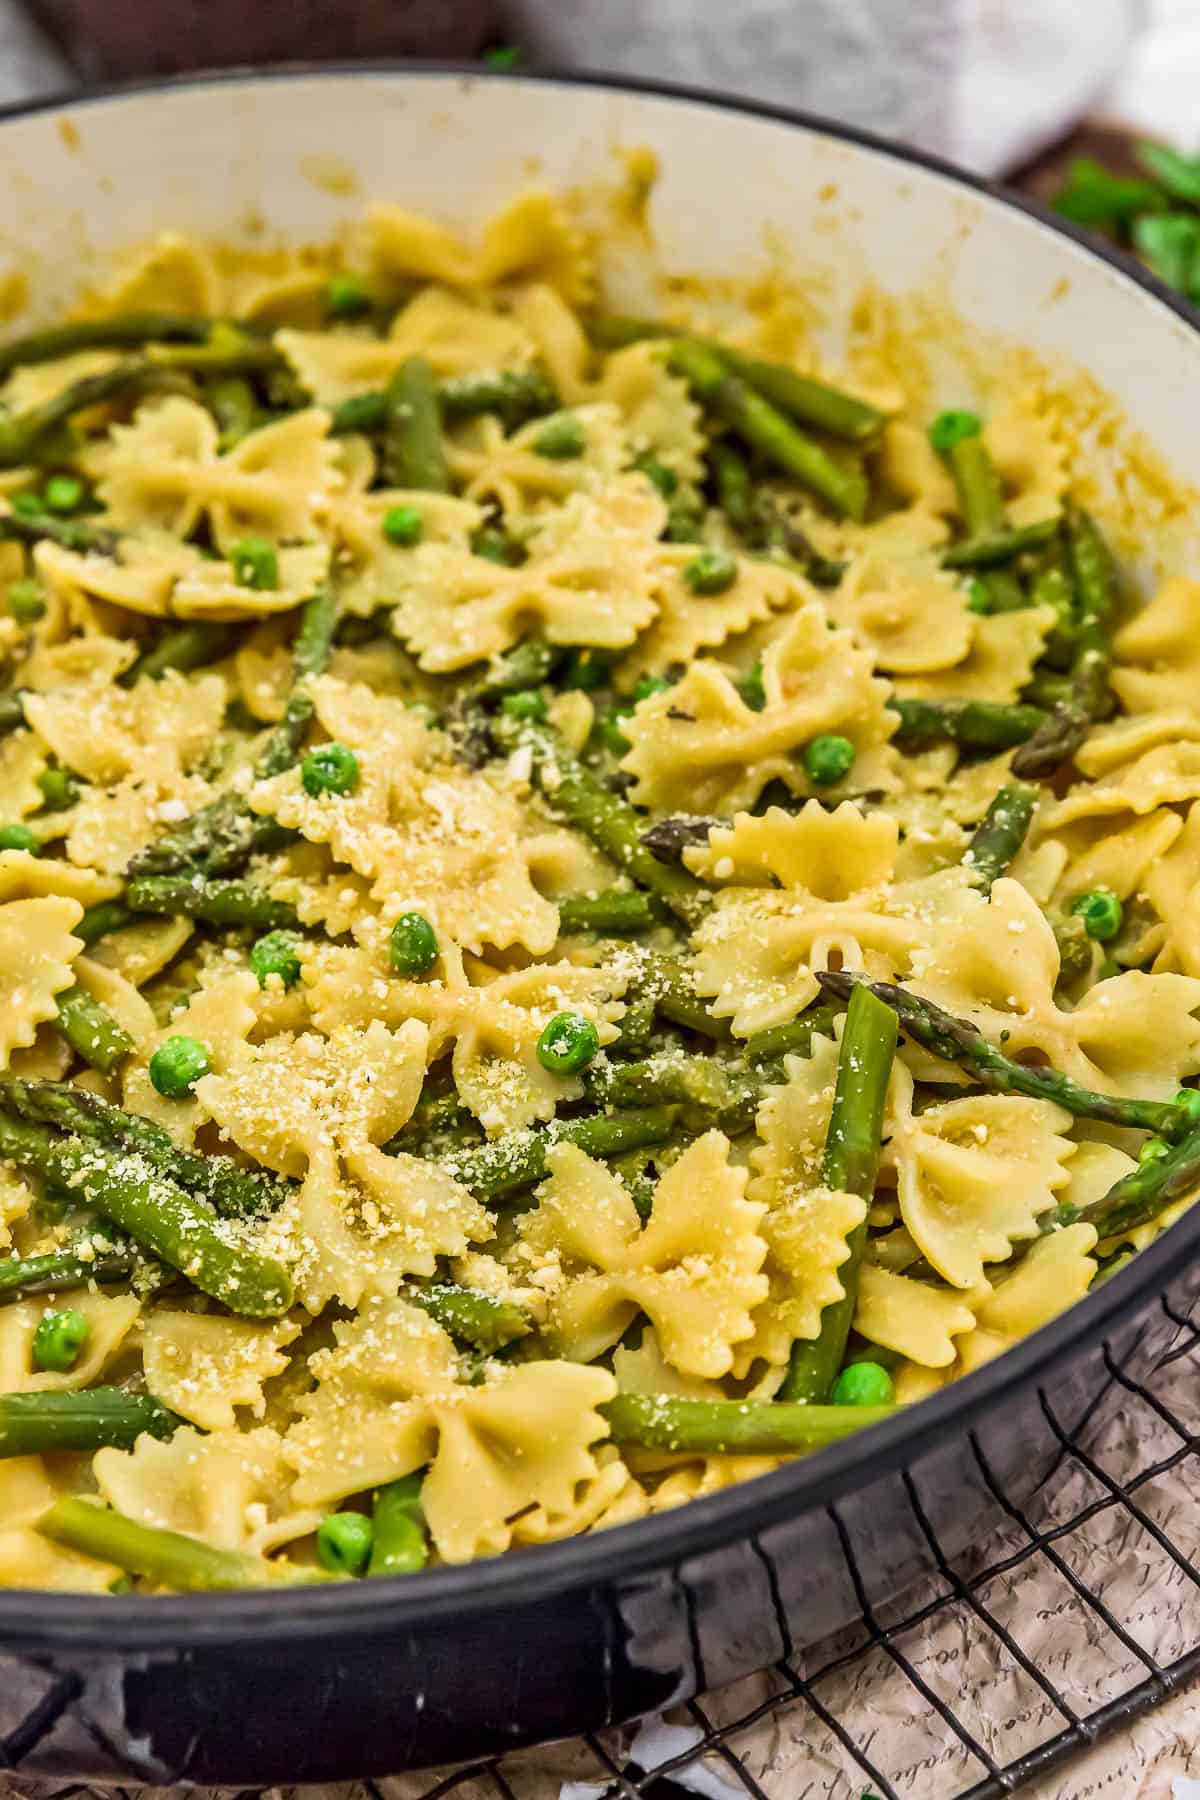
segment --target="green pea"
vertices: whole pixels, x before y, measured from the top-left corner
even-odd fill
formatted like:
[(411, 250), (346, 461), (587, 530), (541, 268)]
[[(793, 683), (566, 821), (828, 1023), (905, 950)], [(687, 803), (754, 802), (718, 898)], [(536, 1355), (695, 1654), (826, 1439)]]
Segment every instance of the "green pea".
[(684, 579), (695, 595), (709, 597), (716, 596), (726, 591), (737, 580), (738, 566), (735, 556), (722, 549), (709, 547), (701, 550), (684, 568)]
[(810, 780), (817, 786), (832, 786), (843, 780), (849, 773), (856, 759), (855, 747), (848, 738), (837, 734), (822, 734), (811, 740), (804, 750), (802, 760)]
[(382, 528), (385, 538), (394, 545), (401, 547), (412, 547), (421, 541), (424, 527), (423, 515), (417, 507), (410, 505), (400, 505), (389, 508), (383, 517)]
[(71, 474), (54, 474), (46, 481), (43, 498), (46, 510), (61, 515), (73, 514), (85, 500), (87, 490), (83, 481)]
[(398, 916), (390, 935), (390, 960), (396, 972), (409, 978), (418, 978), (428, 974), (436, 962), (439, 952), (437, 937), (432, 924), (422, 913), (410, 911)]
[(360, 779), (360, 766), (357, 756), (349, 747), (338, 742), (332, 742), (317, 747), (306, 755), (301, 766), (301, 781), (306, 792), (313, 798), (329, 794), (344, 796), (354, 792)]
[(1200, 1123), (1200, 1089), (1181, 1086), (1173, 1098), (1174, 1104), (1186, 1112), (1189, 1118)]
[(832, 1388), (831, 1401), (836, 1405), (878, 1406), (891, 1404), (895, 1398), (894, 1384), (888, 1370), (878, 1363), (865, 1360), (848, 1364), (837, 1377)]
[(554, 415), (545, 422), (533, 439), (533, 448), (542, 456), (556, 461), (580, 457), (586, 446), (586, 436), (583, 425), (576, 414), (568, 410)]
[(986, 616), (992, 612), (992, 596), (986, 584), (977, 577), (972, 577), (966, 585), (968, 594), (967, 607), (972, 613)]
[(1117, 896), (1108, 889), (1094, 889), (1077, 895), (1070, 904), (1071, 912), (1081, 917), (1087, 934), (1101, 943), (1108, 942), (1118, 934), (1123, 922), (1123, 907)]
[(501, 711), (508, 716), (518, 720), (529, 721), (541, 721), (546, 718), (548, 709), (547, 702), (544, 695), (538, 689), (528, 689), (505, 694), (500, 701)]
[(358, 317), (370, 307), (370, 295), (364, 280), (354, 273), (341, 272), (330, 277), (326, 289), (325, 301), (327, 315), (331, 318), (343, 319)]
[(285, 989), (290, 989), (299, 978), (301, 970), (299, 940), (294, 933), (283, 930), (276, 930), (266, 934), (255, 942), (250, 951), (250, 966), (257, 978), (260, 988), (266, 988), (271, 977), (278, 975)]
[(272, 544), (262, 538), (246, 538), (235, 544), (229, 552), (229, 560), (233, 566), (235, 581), (241, 586), (257, 590), (276, 590), (279, 586), (279, 572), (277, 551)]
[(37, 784), (43, 796), (44, 810), (51, 812), (63, 811), (74, 805), (80, 797), (80, 784), (69, 770), (58, 768), (47, 768), (38, 775)]
[(7, 603), (10, 614), (19, 624), (26, 625), (32, 624), (44, 617), (47, 609), (45, 595), (41, 585), (35, 578), (26, 578), (12, 581), (7, 588)]
[(679, 485), (679, 478), (675, 471), (665, 464), (651, 451), (646, 451), (635, 458), (632, 466), (647, 477), (663, 499), (670, 500), (677, 492)]
[(595, 1025), (581, 1014), (565, 1011), (553, 1016), (542, 1030), (537, 1042), (536, 1053), (539, 1064), (549, 1072), (561, 1075), (576, 1073), (592, 1061), (599, 1050), (599, 1038)]
[(316, 1533), (317, 1558), (322, 1568), (333, 1572), (356, 1576), (363, 1574), (370, 1559), (374, 1532), (371, 1520), (364, 1515), (353, 1512), (328, 1514), (321, 1522)]
[(32, 1358), (35, 1369), (50, 1372), (68, 1372), (75, 1367), (87, 1343), (90, 1333), (90, 1323), (86, 1315), (76, 1309), (46, 1312), (36, 1327), (32, 1343)]
[(0, 827), (0, 850), (23, 851), (36, 856), (41, 848), (40, 840), (35, 832), (23, 824), (15, 823)]
[(623, 755), (630, 749), (630, 744), (622, 728), (624, 722), (628, 720), (633, 710), (631, 706), (618, 706), (612, 708), (597, 718), (595, 728), (597, 736), (605, 747), (615, 755)]
[(750, 710), (758, 712), (764, 710), (766, 703), (766, 695), (763, 680), (763, 666), (760, 658), (746, 674), (739, 685), (739, 690), (744, 703)]
[(156, 1091), (165, 1098), (182, 1099), (190, 1097), (197, 1082), (211, 1071), (212, 1063), (208, 1048), (198, 1040), (186, 1035), (175, 1035), (165, 1040), (154, 1052), (149, 1063), (150, 1080)]
[(947, 410), (938, 414), (929, 427), (929, 440), (934, 449), (944, 455), (966, 439), (979, 436), (982, 430), (982, 421), (978, 415), (968, 410)]

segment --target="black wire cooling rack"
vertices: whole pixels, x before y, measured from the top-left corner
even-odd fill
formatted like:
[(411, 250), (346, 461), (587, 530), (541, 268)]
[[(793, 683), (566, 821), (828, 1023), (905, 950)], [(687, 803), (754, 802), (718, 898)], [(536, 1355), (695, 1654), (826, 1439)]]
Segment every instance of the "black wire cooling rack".
[[(625, 1733), (589, 1738), (570, 1748), (568, 1793), (587, 1800), (694, 1800), (697, 1792), (734, 1800), (795, 1800), (798, 1795), (854, 1800), (986, 1800), (1016, 1792), (1145, 1712), (1200, 1673), (1200, 1520), (1195, 1507), (1179, 1507), (1177, 1470), (1200, 1476), (1200, 1328), (1163, 1301), (1176, 1341), (1145, 1385), (1131, 1380), (1109, 1359), (1109, 1372), (1124, 1394), (1116, 1436), (1087, 1450), (1057, 1424), (1051, 1391), (1042, 1394), (1042, 1408), (1064, 1451), (1049, 1500), (1033, 1519), (1004, 1493), (975, 1449), (1003, 1519), (997, 1537), (971, 1567), (948, 1565), (911, 1484), (908, 1496), (937, 1561), (939, 1578), (889, 1611), (872, 1610), (860, 1585), (861, 1624), (804, 1658), (793, 1655), (765, 1675), (679, 1709), (678, 1750), (647, 1769), (632, 1758)], [(419, 1800), (523, 1800), (537, 1761), (513, 1755), (432, 1778)], [(1025, 1647), (1020, 1592), (1037, 1573), (1039, 1594), (1055, 1596), (1042, 1611), (1038, 1660)], [(776, 1722), (791, 1742), (816, 1746), (820, 1763), (787, 1764), (765, 1749)], [(1162, 1608), (1146, 1601), (1177, 1590), (1164, 1639)], [(953, 1648), (924, 1655), (940, 1630)], [(970, 1714), (961, 1697), (968, 1689), (976, 1695)], [(914, 1720), (928, 1745), (924, 1753), (914, 1735)], [(1087, 1658), (1071, 1657), (1071, 1646), (1089, 1648)], [(1086, 1660), (1088, 1681), (1071, 1676)]]

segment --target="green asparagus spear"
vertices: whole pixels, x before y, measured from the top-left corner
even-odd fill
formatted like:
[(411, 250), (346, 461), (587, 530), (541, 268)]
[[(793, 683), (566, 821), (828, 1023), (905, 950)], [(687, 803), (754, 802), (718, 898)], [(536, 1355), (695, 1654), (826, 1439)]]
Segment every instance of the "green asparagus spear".
[(1043, 546), (1054, 537), (1058, 528), (1058, 521), (1052, 518), (1020, 527), (1008, 527), (968, 539), (943, 551), (941, 559), (944, 566), (951, 568), (991, 568), (1011, 562), (1022, 552)]
[(1038, 798), (1038, 789), (1030, 784), (1013, 784), (1002, 786), (996, 793), (972, 836), (962, 860), (973, 885), (989, 894), (993, 884), (1007, 869), (1025, 841)]
[(275, 1316), (287, 1310), (292, 1298), (290, 1278), (284, 1268), (235, 1235), (234, 1228), (201, 1200), (176, 1185), (139, 1149), (113, 1149), (95, 1140), (66, 1136), (0, 1113), (0, 1157), (48, 1177), (86, 1201), (154, 1257), (187, 1276), (196, 1287), (240, 1314), (255, 1317)]
[(824, 556), (767, 492), (754, 489), (746, 460), (727, 440), (718, 439), (709, 447), (708, 460), (716, 482), (718, 501), (730, 522), (749, 547), (799, 571), (815, 585), (826, 588), (837, 587), (846, 566)]
[(101, 1004), (77, 985), (56, 996), (57, 1027), (72, 1049), (91, 1066), (108, 1075), (134, 1048), (133, 1039)]
[(0, 467), (12, 467), (36, 459), (40, 444), (74, 415), (85, 408), (142, 391), (157, 378), (160, 372), (143, 357), (120, 363), (110, 370), (79, 379), (48, 400), (26, 410), (0, 419)]
[(747, 1038), (744, 1054), (752, 1064), (771, 1063), (790, 1053), (806, 1058), (812, 1054), (812, 1039), (814, 1035), (833, 1037), (834, 1023), (841, 1011), (840, 1002), (822, 999), (812, 1004), (794, 1020), (782, 1026), (768, 1028)]
[(267, 892), (249, 881), (208, 879), (198, 874), (139, 878), (128, 883), (125, 897), (128, 907), (135, 913), (188, 916), (222, 927), (248, 927), (263, 931), (298, 928), (299, 921), (293, 907), (283, 902), (273, 900)]
[(697, 341), (681, 339), (674, 341), (667, 360), (673, 372), (683, 377), (701, 403), (762, 456), (822, 498), (839, 515), (861, 521), (865, 516), (868, 493), (866, 479), (859, 470), (842, 466), (737, 374), (731, 374), (722, 359)]
[[(438, 384), (437, 393), (444, 419), (455, 421), (489, 412), (497, 412), (509, 430), (530, 419), (558, 409), (561, 401), (548, 379), (537, 370), (494, 370), (449, 378)], [(333, 432), (359, 431), (369, 433), (383, 430), (387, 419), (387, 396), (383, 390), (355, 394), (332, 409)]]
[(121, 541), (117, 533), (81, 518), (65, 517), (48, 512), (9, 511), (0, 513), (0, 541), (11, 540), (33, 546), (44, 539), (49, 539), (64, 548), (82, 554), (92, 554), (113, 557)]
[(130, 1448), (143, 1431), (161, 1440), (169, 1439), (182, 1422), (148, 1395), (133, 1395), (112, 1386), (80, 1391), (46, 1391), (0, 1395), (0, 1458), (67, 1452), (89, 1452), (104, 1447)]
[(452, 1336), (488, 1355), (531, 1332), (534, 1323), (520, 1306), (482, 1291), (446, 1282), (433, 1281), (426, 1283), (414, 1283), (402, 1290), (404, 1296), (425, 1311)]
[(127, 349), (140, 347), (150, 342), (206, 342), (215, 322), (209, 317), (145, 311), (118, 314), (102, 318), (80, 320), (39, 331), (11, 341), (0, 348), (0, 377), (5, 377), (18, 366), (51, 361), (85, 349)]
[(680, 1122), (687, 1129), (704, 1130), (713, 1124), (733, 1136), (752, 1126), (767, 1075), (762, 1071), (749, 1071), (711, 1057), (693, 1056), (684, 1050), (669, 1050), (640, 1061), (592, 1064), (587, 1077), (588, 1096), (599, 1105), (621, 1108), (676, 1104), (681, 1107)]
[(934, 702), (918, 699), (894, 699), (887, 705), (900, 716), (900, 726), (892, 742), (903, 751), (920, 751), (944, 742), (952, 742), (968, 749), (998, 752), (1026, 743), (1046, 722), (1048, 715), (1037, 707), (1023, 704), (979, 701), (954, 701)]
[(113, 900), (97, 904), (85, 910), (83, 917), (72, 929), (72, 933), (83, 941), (86, 945), (90, 945), (110, 933), (123, 929), (136, 921), (136, 916), (122, 901)]
[(758, 1456), (793, 1455), (814, 1451), (894, 1415), (897, 1406), (836, 1406), (782, 1401), (686, 1400), (667, 1395), (622, 1393), (599, 1409), (608, 1420), (612, 1441), (694, 1456), (741, 1454)]
[[(886, 421), (885, 413), (839, 389), (801, 375), (786, 366), (747, 356), (717, 342), (698, 340), (781, 411), (828, 434), (858, 444), (873, 438)], [(592, 331), (596, 341), (606, 348), (620, 348), (645, 339), (679, 337), (678, 329), (661, 323), (618, 317), (597, 321)]]
[(373, 1499), (372, 1519), (374, 1532), (370, 1561), (367, 1570), (368, 1577), (407, 1574), (424, 1567), (428, 1559), (428, 1539), (421, 1503), (421, 1490), (425, 1472), (421, 1470), (401, 1478), (378, 1490)]
[(463, 693), (464, 704), (497, 699), (506, 694), (537, 688), (549, 680), (567, 657), (567, 648), (549, 644), (544, 639), (530, 637), (522, 640), (510, 650), (490, 663), (482, 674), (470, 683)]
[(993, 1092), (1018, 1093), (1051, 1101), (1078, 1117), (1094, 1118), (1116, 1125), (1151, 1131), (1174, 1140), (1186, 1135), (1189, 1120), (1183, 1109), (1170, 1103), (1108, 1096), (1083, 1088), (1065, 1075), (1008, 1058), (987, 1041), (972, 1022), (958, 1018), (896, 984), (870, 981), (856, 972), (819, 972), (817, 978), (826, 992), (846, 1000), (855, 989), (865, 985), (898, 1014), (902, 1029), (933, 1054), (962, 1066), (977, 1084)]
[(1045, 779), (1073, 758), (1093, 724), (1106, 716), (1112, 701), (1108, 681), (1112, 655), (1111, 626), (1116, 594), (1116, 570), (1107, 547), (1089, 514), (1073, 510), (1067, 518), (1067, 545), (1078, 603), (1070, 678), (1070, 697), (1061, 703), (1013, 758), (1013, 772), (1022, 778)]
[[(967, 546), (991, 544), (1008, 533), (1009, 526), (999, 479), (976, 422), (975, 431), (957, 437), (944, 454), (954, 480), (967, 537)], [(1028, 604), (1019, 583), (1008, 569), (996, 566), (981, 578), (989, 612), (998, 613), (1021, 609)]]
[(694, 922), (707, 902), (707, 892), (682, 868), (665, 866), (641, 843), (642, 820), (633, 807), (612, 792), (580, 762), (560, 735), (549, 726), (498, 715), (490, 721), (491, 735), (504, 752), (528, 747), (532, 758), (531, 776), (551, 809), (590, 838), (640, 886), (650, 891), (687, 922)]
[(1139, 1165), (1098, 1199), (1078, 1211), (1077, 1221), (1093, 1224), (1101, 1238), (1118, 1237), (1152, 1221), (1172, 1203), (1193, 1193), (1200, 1184), (1200, 1130), (1192, 1129), (1165, 1156)]
[(0, 694), (0, 737), (7, 735), (24, 725), (23, 697), (20, 689), (4, 694)]
[(131, 686), (140, 679), (158, 680), (170, 671), (186, 672), (212, 664), (225, 655), (233, 640), (233, 634), (227, 625), (203, 621), (196, 621), (170, 628), (150, 647), (142, 653), (131, 667), (120, 679), (123, 686)]
[[(253, 813), (240, 793), (227, 792), (187, 819), (178, 828), (133, 858), (127, 871), (132, 880), (187, 871), (206, 876), (231, 875), (242, 869), (255, 853), (277, 846), (288, 838), (274, 820)], [(337, 600), (332, 588), (320, 588), (303, 607), (293, 654), (294, 681), (284, 718), (272, 733), (257, 770), (265, 778), (279, 773), (295, 763), (313, 712), (309, 679), (323, 670), (329, 659), (337, 617)]]
[(556, 1142), (573, 1142), (592, 1157), (603, 1158), (667, 1139), (674, 1127), (678, 1108), (666, 1105), (609, 1114), (588, 1115), (565, 1122), (555, 1122), (544, 1131), (525, 1130), (446, 1157), (442, 1166), (485, 1202), (495, 1202), (541, 1179), (545, 1173), (547, 1152)]
[[(1042, 560), (1031, 581), (1030, 590), (1030, 606), (1052, 609), (1057, 622), (1045, 642), (1040, 660), (1056, 669), (1069, 668), (1074, 649), (1078, 621), (1074, 586), (1061, 545), (1056, 543)], [(1037, 704), (1051, 708), (1060, 702), (1071, 698), (1071, 685), (1068, 677), (1051, 675), (1039, 669), (1024, 691), (1023, 697)]]
[(265, 1215), (280, 1205), (289, 1191), (287, 1183), (278, 1177), (244, 1168), (228, 1156), (195, 1154), (179, 1148), (166, 1130), (153, 1121), (127, 1112), (87, 1090), (70, 1083), (25, 1080), (0, 1077), (0, 1109), (32, 1123), (51, 1126), (118, 1151), (129, 1150), (139, 1154), (174, 1183), (206, 1200), (218, 1213), (230, 1217)]
[[(868, 988), (858, 987), (851, 996), (839, 1053), (836, 1083), (823, 1157), (823, 1181), (828, 1188), (861, 1196), (868, 1204), (873, 1195), (881, 1148), (884, 1111), (898, 1034), (897, 1014)], [(787, 1374), (779, 1391), (780, 1400), (815, 1405), (826, 1401), (842, 1363), (857, 1298), (858, 1277), (866, 1242), (866, 1218), (847, 1235), (847, 1254), (837, 1270), (844, 1295), (822, 1310), (818, 1337), (794, 1343)]]
[(402, 364), (388, 385), (381, 471), (385, 485), (402, 488), (449, 492), (450, 481), (442, 438), (442, 417), (438, 391), (432, 367), (424, 357), (412, 356)]
[(58, 1499), (36, 1522), (35, 1529), (50, 1540), (95, 1560), (116, 1565), (128, 1574), (158, 1587), (181, 1592), (216, 1591), (261, 1587), (310, 1585), (335, 1580), (339, 1577), (316, 1567), (275, 1562), (244, 1552), (223, 1549), (195, 1537), (144, 1524), (105, 1506), (70, 1495)]
[(640, 951), (642, 965), (640, 978), (635, 985), (638, 993), (653, 1001), (654, 1008), (671, 1021), (717, 1041), (727, 1041), (731, 1035), (728, 1019), (714, 1017), (705, 1001), (697, 995), (687, 966), (676, 960), (644, 949)]
[(260, 410), (254, 390), (246, 376), (241, 374), (227, 374), (209, 377), (203, 383), (204, 398), (221, 431), (220, 446), (224, 452), (233, 448), (255, 429), (260, 417)]
[(572, 897), (559, 902), (560, 930), (564, 933), (590, 932), (616, 937), (634, 935), (649, 929), (659, 922), (650, 898), (645, 894), (634, 891), (610, 890), (592, 895)]
[(90, 1259), (63, 1252), (24, 1258), (15, 1256), (0, 1259), (0, 1298), (13, 1301), (27, 1295), (95, 1284), (99, 1286), (125, 1281), (134, 1269), (133, 1259), (123, 1255), (96, 1256)]

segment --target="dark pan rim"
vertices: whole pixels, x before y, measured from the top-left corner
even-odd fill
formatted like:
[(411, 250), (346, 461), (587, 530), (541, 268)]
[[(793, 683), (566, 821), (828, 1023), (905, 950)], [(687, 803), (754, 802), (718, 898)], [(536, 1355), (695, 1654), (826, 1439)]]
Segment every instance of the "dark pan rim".
[[(88, 1596), (0, 1589), (0, 1645), (32, 1653), (66, 1649), (120, 1655), (250, 1637), (265, 1643), (317, 1636), (331, 1643), (367, 1630), (422, 1631), (436, 1620), (494, 1615), (512, 1603), (673, 1567), (863, 1487), (970, 1429), (1014, 1392), (1049, 1376), (1065, 1356), (1089, 1348), (1154, 1299), (1200, 1249), (1199, 1204), (1113, 1278), (1001, 1356), (857, 1438), (845, 1440), (772, 1473), (672, 1511), (600, 1532), (465, 1565), (433, 1569), (413, 1576), (316, 1588), (162, 1597)], [(72, 91), (0, 107), (0, 123), (48, 112), (71, 112), (124, 99), (230, 85), (363, 76), (576, 87), (646, 96), (792, 126), (928, 172), (1031, 220), (1139, 288), (1194, 332), (1200, 316), (1131, 257), (1084, 232), (1039, 203), (930, 154), (801, 110), (657, 80), (587, 71), (496, 71), (480, 65), (394, 60), (232, 68)]]

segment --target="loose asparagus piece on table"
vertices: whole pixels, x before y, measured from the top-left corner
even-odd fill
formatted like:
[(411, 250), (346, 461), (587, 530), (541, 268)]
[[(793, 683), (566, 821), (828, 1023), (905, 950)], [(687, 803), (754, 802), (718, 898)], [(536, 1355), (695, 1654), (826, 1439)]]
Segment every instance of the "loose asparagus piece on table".
[(701, 1455), (739, 1454), (765, 1456), (800, 1454), (821, 1448), (894, 1415), (897, 1406), (838, 1406), (785, 1401), (687, 1400), (664, 1394), (622, 1394), (599, 1408), (607, 1419), (613, 1441), (682, 1454)]
[(182, 1273), (199, 1289), (246, 1317), (270, 1317), (286, 1311), (292, 1300), (291, 1281), (284, 1267), (237, 1237), (230, 1225), (203, 1201), (176, 1184), (141, 1149), (111, 1147), (96, 1140), (63, 1135), (0, 1112), (0, 1157), (48, 1177), (86, 1202), (157, 1259)]
[(734, 433), (773, 464), (814, 492), (839, 515), (860, 521), (865, 517), (868, 494), (867, 482), (860, 470), (843, 466), (743, 379), (702, 343), (677, 338), (669, 351), (668, 363), (673, 372), (685, 379), (697, 399)]
[[(823, 1181), (828, 1188), (857, 1195), (870, 1203), (878, 1170), (886, 1098), (898, 1036), (897, 1013), (868, 988), (860, 987), (851, 995), (839, 1053), (835, 1089), (823, 1158)], [(847, 1254), (837, 1272), (844, 1294), (822, 1310), (818, 1337), (794, 1343), (787, 1373), (778, 1393), (782, 1401), (818, 1405), (826, 1400), (841, 1367), (857, 1298), (858, 1274), (866, 1244), (867, 1217), (847, 1235)]]
[(669, 1104), (606, 1114), (589, 1115), (555, 1125), (544, 1131), (526, 1130), (444, 1157), (443, 1166), (482, 1200), (493, 1203), (541, 1179), (545, 1173), (547, 1151), (559, 1142), (573, 1142), (592, 1157), (605, 1158), (665, 1140), (674, 1129), (678, 1108)]
[(273, 1175), (246, 1169), (225, 1155), (201, 1155), (181, 1149), (164, 1129), (154, 1121), (125, 1111), (84, 1088), (68, 1083), (23, 1080), (11, 1077), (0, 1079), (0, 1109), (32, 1123), (51, 1126), (118, 1151), (133, 1150), (177, 1184), (207, 1201), (218, 1213), (231, 1217), (263, 1215), (277, 1208), (289, 1192), (288, 1183)]
[(549, 808), (589, 837), (641, 887), (647, 889), (688, 922), (694, 922), (709, 899), (704, 889), (684, 869), (663, 864), (641, 843), (642, 817), (624, 800), (612, 792), (578, 760), (563, 738), (550, 726), (499, 715), (488, 721), (491, 733), (499, 748), (509, 752), (527, 748), (531, 756), (530, 778), (537, 784)]
[(916, 752), (944, 742), (952, 742), (964, 748), (997, 752), (1013, 748), (1032, 738), (1046, 722), (1049, 715), (1038, 707), (1024, 704), (977, 701), (932, 701), (894, 698), (887, 705), (900, 716), (900, 725), (892, 741), (900, 750)]
[(1105, 717), (1111, 703), (1108, 680), (1112, 657), (1111, 626), (1116, 594), (1116, 571), (1110, 553), (1089, 514), (1074, 510), (1068, 517), (1066, 529), (1068, 550), (1078, 602), (1068, 698), (1059, 703), (1034, 735), (1013, 757), (1013, 772), (1022, 778), (1045, 779), (1071, 760), (1084, 741), (1092, 725)]
[(113, 1386), (77, 1391), (46, 1391), (0, 1395), (0, 1458), (68, 1452), (90, 1452), (107, 1446), (128, 1450), (143, 1432), (160, 1439), (168, 1439), (183, 1422), (148, 1395), (133, 1395)]
[(972, 837), (963, 858), (963, 867), (968, 870), (972, 884), (986, 893), (1010, 865), (1025, 841), (1038, 799), (1038, 789), (1034, 785), (1013, 783), (1002, 786), (993, 798)]
[(867, 987), (898, 1015), (902, 1029), (933, 1054), (962, 1066), (976, 1083), (993, 1092), (1022, 1094), (1056, 1103), (1075, 1116), (1099, 1119), (1112, 1124), (1155, 1132), (1172, 1140), (1186, 1136), (1190, 1116), (1173, 1103), (1109, 1096), (1088, 1090), (1056, 1071), (1025, 1064), (1004, 1055), (988, 1041), (971, 1021), (960, 1019), (896, 984), (871, 981), (864, 975), (846, 971), (819, 972), (817, 978), (826, 992), (846, 1001), (856, 989)]
[[(887, 415), (874, 406), (828, 384), (818, 382), (783, 365), (745, 355), (718, 342), (699, 339), (704, 348), (721, 359), (779, 409), (806, 424), (853, 443), (863, 443), (874, 437), (886, 422)], [(664, 323), (612, 316), (596, 323), (593, 335), (604, 348), (620, 348), (645, 339), (680, 338), (680, 330)]]
[(132, 1038), (101, 1004), (77, 985), (56, 996), (57, 1028), (71, 1047), (90, 1066), (108, 1075), (135, 1048)]
[(616, 936), (634, 935), (649, 929), (659, 922), (650, 898), (646, 894), (632, 891), (611, 890), (597, 894), (572, 897), (559, 902), (560, 929), (565, 933), (592, 932)]
[(424, 357), (412, 356), (402, 364), (390, 382), (386, 394), (386, 413), (381, 471), (386, 486), (449, 492), (450, 481), (442, 438), (442, 415), (437, 385), (431, 365)]
[(296, 929), (300, 923), (291, 905), (273, 899), (265, 890), (248, 881), (233, 879), (210, 879), (198, 874), (147, 877), (130, 881), (125, 892), (126, 905), (135, 913), (189, 916), (221, 927), (251, 927), (257, 930)]
[(0, 1298), (14, 1300), (28, 1295), (95, 1284), (102, 1285), (123, 1281), (134, 1271), (133, 1259), (122, 1255), (96, 1256), (90, 1259), (64, 1252), (21, 1258), (16, 1256), (0, 1259)]
[[(280, 843), (282, 833), (274, 820), (252, 813), (243, 795), (229, 791), (184, 821), (177, 829), (131, 859), (129, 878), (176, 874), (185, 870), (207, 876), (231, 875), (244, 867), (254, 853)], [(331, 650), (337, 615), (337, 597), (330, 587), (322, 587), (303, 605), (293, 656), (294, 683), (283, 719), (271, 734), (257, 771), (266, 778), (281, 772), (295, 763), (314, 709), (308, 682), (325, 668)]]
[(259, 1587), (312, 1585), (340, 1579), (334, 1574), (312, 1566), (279, 1563), (248, 1553), (219, 1548), (201, 1539), (142, 1523), (110, 1508), (76, 1497), (60, 1497), (36, 1522), (35, 1529), (50, 1540), (95, 1560), (116, 1565), (130, 1575), (176, 1592), (213, 1591)]
[(429, 1552), (428, 1539), (421, 1503), (421, 1492), (425, 1471), (421, 1470), (401, 1478), (378, 1490), (373, 1499), (372, 1519), (374, 1531), (370, 1561), (367, 1570), (368, 1577), (411, 1573), (425, 1566)]
[(423, 1309), (453, 1337), (460, 1339), (482, 1352), (491, 1353), (528, 1334), (533, 1328), (533, 1321), (520, 1306), (485, 1292), (435, 1280), (427, 1283), (414, 1283), (403, 1290), (404, 1297)]

